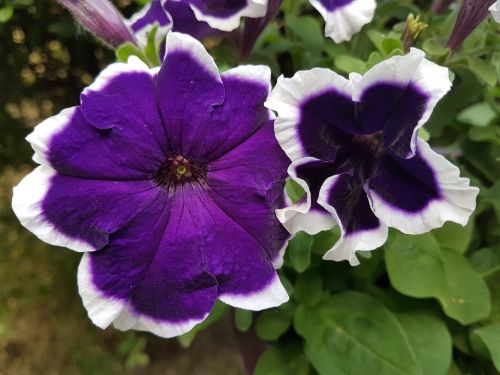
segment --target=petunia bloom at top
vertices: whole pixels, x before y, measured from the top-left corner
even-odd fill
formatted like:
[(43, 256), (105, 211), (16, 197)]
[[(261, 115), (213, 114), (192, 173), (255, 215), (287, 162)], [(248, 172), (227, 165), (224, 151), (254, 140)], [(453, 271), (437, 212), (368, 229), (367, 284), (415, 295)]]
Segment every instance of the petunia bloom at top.
[(339, 43), (350, 40), (352, 36), (361, 30), (363, 26), (371, 22), (373, 19), (376, 7), (376, 0), (309, 0), (311, 4), (315, 7), (322, 16), (326, 22), (325, 31), (325, 36), (332, 38), (337, 43)]
[(276, 218), (274, 211), (281, 203), (288, 160), (276, 141), (270, 111), (262, 105), (270, 92), (270, 70), (263, 66), (242, 66), (220, 74), (213, 60), (198, 41), (184, 34), (170, 33), (167, 37), (167, 58), (160, 69), (149, 69), (137, 59), (111, 65), (82, 93), (80, 106), (68, 109), (40, 124), (28, 138), (35, 151), (34, 160), (41, 164), (14, 189), (13, 209), (23, 225), (45, 242), (85, 252), (78, 271), (79, 290), (90, 317), (95, 324), (103, 328), (113, 323), (119, 329), (147, 330), (164, 337), (183, 334), (207, 317), (217, 298), (230, 305), (244, 309), (257, 310), (273, 307), (289, 300), (274, 268), (281, 263), (283, 248), (289, 235)]
[(448, 220), (465, 225), (474, 209), (478, 189), (469, 186), (469, 179), (459, 177), (459, 170), (442, 156), (435, 153), (425, 141), (418, 137), (418, 130), (429, 118), (437, 102), (447, 93), (451, 86), (447, 69), (426, 60), (422, 51), (412, 48), (409, 54), (391, 58), (373, 67), (363, 76), (352, 74), (349, 80), (327, 69), (318, 68), (300, 72), (290, 79), (280, 78), (266, 105), (278, 113), (275, 128), (278, 140), (293, 162), (289, 169), (289, 175), (305, 189), (306, 197), (290, 207), (277, 211), (278, 217), (292, 233), (303, 231), (314, 234), (340, 224), (341, 238), (324, 257), (331, 260), (347, 260), (354, 265), (358, 263), (355, 252), (359, 250), (373, 250), (385, 244), (390, 226), (408, 234), (419, 234), (441, 226)]
[(265, 16), (267, 8), (267, 0), (153, 0), (142, 11), (138, 13), (131, 19), (132, 27), (136, 32), (140, 29), (145, 29), (152, 26), (153, 22), (157, 21), (161, 25), (173, 24), (174, 31), (178, 31), (187, 33), (193, 36), (205, 32), (209, 32), (210, 28), (225, 31), (231, 31), (239, 27), (242, 17), (247, 17), (256, 18)]

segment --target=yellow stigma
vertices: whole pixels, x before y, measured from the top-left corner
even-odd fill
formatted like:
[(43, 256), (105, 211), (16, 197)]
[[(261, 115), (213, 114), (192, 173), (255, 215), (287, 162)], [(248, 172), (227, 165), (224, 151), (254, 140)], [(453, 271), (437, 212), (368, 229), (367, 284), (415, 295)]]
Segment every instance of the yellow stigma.
[(184, 165), (181, 165), (177, 167), (176, 172), (179, 176), (183, 176), (185, 173), (186, 175), (187, 169)]

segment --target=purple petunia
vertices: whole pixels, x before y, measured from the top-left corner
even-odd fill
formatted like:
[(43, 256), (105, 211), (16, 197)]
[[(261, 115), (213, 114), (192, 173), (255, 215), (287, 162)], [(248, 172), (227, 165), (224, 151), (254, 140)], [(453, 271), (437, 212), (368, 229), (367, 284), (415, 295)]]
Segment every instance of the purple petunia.
[(326, 22), (325, 31), (325, 35), (333, 39), (337, 44), (345, 41), (349, 41), (353, 35), (360, 31), (362, 27), (372, 21), (376, 7), (376, 0), (309, 0), (311, 4), (315, 7), (322, 16)]
[(222, 31), (232, 31), (240, 25), (241, 17), (249, 17), (256, 18), (266, 16), (267, 0), (153, 0), (130, 19), (129, 24), (131, 28), (141, 41), (145, 40), (147, 34), (157, 22), (164, 31), (171, 30), (188, 34), (199, 39), (209, 36), (218, 34)]
[(441, 226), (448, 220), (465, 225), (474, 209), (478, 188), (470, 187), (468, 178), (460, 178), (458, 168), (432, 150), (426, 142), (418, 137), (418, 130), (429, 118), (437, 102), (447, 93), (451, 86), (447, 69), (426, 60), (423, 51), (412, 49), (408, 55), (393, 57), (375, 66), (364, 75), (352, 74), (348, 80), (327, 69), (320, 68), (299, 72), (291, 79), (280, 78), (267, 103), (268, 107), (278, 112), (275, 128), (278, 140), (293, 162), (288, 174), (306, 190), (306, 197), (295, 204), (277, 211), (280, 221), (293, 233), (303, 230), (313, 234), (340, 224), (341, 238), (324, 258), (334, 260), (347, 260), (354, 265), (358, 263), (355, 252), (359, 250), (372, 250), (385, 244), (390, 226), (408, 234), (419, 234)]
[(85, 252), (78, 271), (79, 292), (94, 324), (104, 328), (112, 323), (119, 329), (147, 330), (164, 337), (183, 334), (207, 317), (217, 299), (235, 307), (257, 310), (278, 306), (289, 299), (274, 269), (282, 262), (282, 252), (289, 235), (273, 214), (281, 202), (288, 160), (276, 141), (270, 111), (262, 105), (270, 92), (270, 70), (263, 66), (241, 66), (220, 74), (213, 60), (198, 41), (186, 35), (170, 32), (167, 38), (167, 58), (160, 69), (150, 69), (134, 56), (126, 63), (111, 64), (82, 94), (80, 106), (67, 109), (40, 124), (28, 138), (35, 151), (34, 160), (41, 164), (14, 189), (13, 208), (21, 223), (45, 242)]

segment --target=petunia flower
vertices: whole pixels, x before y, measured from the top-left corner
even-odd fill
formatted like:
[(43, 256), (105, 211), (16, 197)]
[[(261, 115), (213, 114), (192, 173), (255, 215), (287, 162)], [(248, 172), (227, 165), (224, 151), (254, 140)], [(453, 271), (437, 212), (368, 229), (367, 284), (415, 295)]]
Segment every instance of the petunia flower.
[(138, 12), (133, 15), (127, 22), (129, 26), (142, 46), (146, 46), (148, 35), (155, 25), (158, 25), (157, 38), (160, 42), (172, 28), (173, 24), (170, 14), (165, 11), (161, 0), (153, 0)]
[(419, 234), (441, 226), (448, 220), (465, 225), (474, 208), (478, 189), (469, 186), (469, 179), (459, 177), (459, 170), (442, 156), (435, 153), (425, 141), (418, 137), (418, 131), (428, 120), (437, 102), (447, 93), (451, 86), (447, 69), (426, 60), (422, 51), (412, 48), (409, 54), (391, 58), (375, 66), (364, 75), (352, 74), (349, 80), (327, 69), (318, 68), (299, 72), (291, 79), (280, 78), (266, 105), (278, 113), (275, 128), (278, 141), (293, 162), (289, 169), (289, 175), (305, 189), (306, 197), (295, 204), (277, 211), (278, 218), (293, 233), (303, 230), (312, 234), (329, 229), (338, 223), (341, 230), (341, 238), (324, 257), (331, 260), (348, 260), (353, 265), (358, 264), (355, 251), (376, 249), (386, 242), (389, 226), (408, 234)]
[(500, 23), (500, 0), (497, 0), (495, 3), (490, 6), (489, 11), (491, 12), (492, 16), (496, 22)]
[(67, 109), (40, 124), (28, 138), (35, 151), (34, 160), (41, 164), (14, 189), (13, 208), (22, 224), (45, 242), (85, 253), (78, 270), (79, 291), (91, 320), (102, 329), (113, 323), (118, 329), (148, 330), (165, 338), (183, 334), (207, 317), (217, 298), (230, 305), (244, 309), (257, 310), (278, 306), (289, 299), (274, 268), (281, 263), (282, 250), (289, 235), (276, 218), (274, 212), (281, 201), (288, 160), (276, 141), (270, 111), (262, 105), (270, 92), (270, 70), (263, 66), (241, 66), (220, 74), (213, 60), (198, 41), (184, 34), (169, 33), (167, 37), (167, 58), (160, 69), (150, 69), (134, 56), (126, 63), (111, 64), (82, 94), (80, 106)]
[(376, 0), (309, 0), (311, 4), (315, 7), (322, 16), (326, 22), (325, 31), (325, 36), (332, 38), (337, 43), (339, 43), (350, 40), (352, 36), (361, 30), (363, 26), (371, 22), (373, 19), (376, 7)]

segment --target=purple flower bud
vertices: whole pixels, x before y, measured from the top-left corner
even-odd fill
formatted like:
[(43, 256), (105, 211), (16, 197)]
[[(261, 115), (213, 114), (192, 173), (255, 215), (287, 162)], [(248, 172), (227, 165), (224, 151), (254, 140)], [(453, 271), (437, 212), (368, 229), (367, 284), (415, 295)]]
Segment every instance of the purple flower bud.
[(474, 30), (488, 15), (488, 9), (496, 0), (464, 0), (461, 7), (452, 33), (446, 45), (454, 52), (459, 49), (464, 41)]
[(75, 18), (84, 28), (112, 46), (117, 47), (123, 43), (130, 42), (135, 44), (135, 40), (125, 22), (119, 11), (115, 8), (113, 4), (106, 0), (56, 0), (69, 10)]

